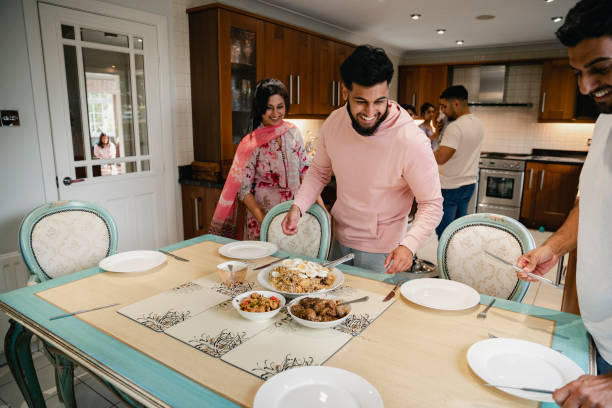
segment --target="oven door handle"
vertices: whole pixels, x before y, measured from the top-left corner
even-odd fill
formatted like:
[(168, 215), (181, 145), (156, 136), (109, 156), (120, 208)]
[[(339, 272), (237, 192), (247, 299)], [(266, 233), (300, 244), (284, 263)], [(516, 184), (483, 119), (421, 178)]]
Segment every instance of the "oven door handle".
[(481, 175), (487, 176), (488, 175), (500, 176), (515, 177), (520, 177), (520, 175), (524, 172), (520, 171), (507, 171), (499, 170), (485, 169), (481, 169)]

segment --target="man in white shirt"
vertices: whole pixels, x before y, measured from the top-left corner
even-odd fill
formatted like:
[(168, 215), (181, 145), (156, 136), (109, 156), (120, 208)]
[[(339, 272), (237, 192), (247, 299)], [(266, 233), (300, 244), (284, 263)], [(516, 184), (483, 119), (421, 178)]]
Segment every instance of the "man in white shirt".
[[(598, 376), (585, 375), (555, 391), (552, 398), (564, 408), (585, 407), (612, 407), (612, 265), (610, 259), (612, 252), (612, 235), (610, 228), (612, 221), (612, 0), (581, 0), (568, 14), (563, 25), (556, 33), (560, 41), (568, 48), (569, 62), (576, 75), (580, 92), (593, 98), (601, 112), (595, 126), (591, 146), (580, 176), (580, 196), (565, 222), (558, 231), (541, 246), (527, 253), (518, 259), (518, 265), (527, 271), (542, 275), (557, 264), (558, 257), (576, 248), (578, 255), (576, 278), (578, 299), (582, 320), (595, 341)], [(520, 278), (530, 280), (526, 275), (519, 273)]]
[(439, 239), (444, 230), (452, 221), (467, 214), (467, 208), (476, 186), (479, 160), (484, 132), (482, 122), (471, 113), (467, 103), (468, 93), (465, 87), (461, 85), (448, 87), (440, 96), (440, 108), (449, 121), (439, 148), (434, 153), (439, 169), (442, 191), (444, 216), (436, 229), (436, 233)]

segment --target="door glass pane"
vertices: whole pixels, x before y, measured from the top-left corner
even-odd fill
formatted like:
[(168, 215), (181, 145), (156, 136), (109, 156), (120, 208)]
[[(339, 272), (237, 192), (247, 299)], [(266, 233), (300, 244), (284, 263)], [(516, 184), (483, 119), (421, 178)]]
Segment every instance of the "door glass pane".
[(146, 98), (145, 91), (144, 60), (144, 55), (135, 55), (135, 68), (136, 88), (138, 119), (139, 130), (140, 152), (141, 155), (148, 155), (149, 153), (147, 125)]
[(102, 44), (118, 46), (125, 47), (129, 47), (128, 39), (127, 35), (113, 33), (96, 30), (85, 28), (80, 29), (81, 36), (81, 40), (84, 41), (93, 42)]
[(129, 173), (133, 173), (137, 172), (137, 167), (136, 162), (123, 162), (121, 163), (112, 163), (108, 164), (96, 165), (92, 166), (93, 177), (108, 176), (120, 175)]
[(150, 161), (148, 160), (145, 160), (141, 161), (141, 171), (150, 171)]
[(256, 59), (255, 51), (256, 47), (256, 36), (254, 32), (232, 27), (230, 32), (231, 80), (232, 112), (232, 139), (234, 144), (238, 144), (244, 135), (248, 132), (250, 124), (250, 114), (252, 103), (254, 87), (256, 83), (257, 76), (255, 63)]
[(143, 39), (139, 37), (133, 37), (133, 48), (141, 50), (143, 49)]
[(87, 168), (85, 167), (75, 167), (75, 178), (79, 179), (80, 178), (87, 178)]
[(82, 48), (85, 77), (89, 125), (89, 134), (92, 153), (92, 158), (106, 159), (118, 157), (134, 156), (136, 154), (132, 118), (132, 108), (129, 54), (86, 48)]
[(76, 51), (76, 47), (69, 45), (63, 45), (66, 77), (66, 82), (68, 95), (69, 117), (72, 137), (73, 155), (75, 161), (85, 160), (85, 152), (81, 114), (81, 109), (78, 73)]
[(61, 25), (62, 37), (62, 38), (75, 40), (75, 31), (73, 26), (67, 25)]

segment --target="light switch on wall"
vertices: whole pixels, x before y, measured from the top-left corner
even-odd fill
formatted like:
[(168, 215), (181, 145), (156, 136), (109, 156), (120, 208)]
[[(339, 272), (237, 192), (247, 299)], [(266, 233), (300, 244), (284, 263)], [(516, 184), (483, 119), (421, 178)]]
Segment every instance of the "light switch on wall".
[(0, 113), (0, 125), (3, 126), (20, 126), (19, 114), (17, 110), (1, 110)]

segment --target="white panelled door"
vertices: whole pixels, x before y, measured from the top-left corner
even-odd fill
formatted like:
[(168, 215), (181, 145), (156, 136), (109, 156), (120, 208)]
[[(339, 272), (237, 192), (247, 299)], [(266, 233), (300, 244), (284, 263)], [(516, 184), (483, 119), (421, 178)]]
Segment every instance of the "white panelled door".
[(53, 146), (60, 199), (94, 202), (108, 210), (116, 221), (119, 235), (119, 250), (151, 249), (167, 244), (168, 232), (165, 207), (166, 192), (163, 181), (163, 167), (157, 34), (155, 27), (130, 21), (81, 12), (66, 8), (40, 3), (39, 8), (46, 77), (51, 118)]

